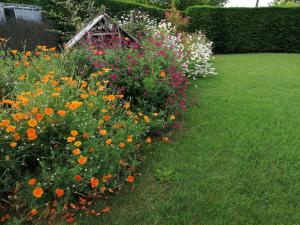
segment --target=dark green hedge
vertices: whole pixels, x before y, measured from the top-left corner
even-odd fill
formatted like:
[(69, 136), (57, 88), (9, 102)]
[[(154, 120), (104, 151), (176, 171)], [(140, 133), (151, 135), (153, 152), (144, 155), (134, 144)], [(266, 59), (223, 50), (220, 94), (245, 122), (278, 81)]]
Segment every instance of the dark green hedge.
[(104, 5), (110, 10), (106, 11), (112, 16), (120, 16), (124, 14), (129, 12), (131, 10), (140, 10), (146, 12), (150, 15), (159, 19), (163, 19), (165, 11), (162, 9), (154, 6), (150, 6), (138, 3), (126, 1), (124, 0), (98, 0), (97, 2), (100, 4)]
[(258, 52), (291, 52), (300, 53), (300, 8), (219, 8), (194, 6), (189, 8), (185, 11), (191, 20), (189, 31), (193, 32), (197, 30), (204, 30), (210, 40), (214, 41), (214, 48), (216, 53), (235, 53)]

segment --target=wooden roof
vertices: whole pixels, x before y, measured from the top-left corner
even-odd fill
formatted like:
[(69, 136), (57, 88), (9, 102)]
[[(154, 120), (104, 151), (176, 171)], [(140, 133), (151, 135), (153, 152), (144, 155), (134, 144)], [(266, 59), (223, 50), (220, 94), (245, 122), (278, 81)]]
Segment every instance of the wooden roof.
[(69, 41), (65, 44), (65, 48), (71, 48), (93, 29), (96, 25), (104, 19), (105, 19), (108, 21), (112, 24), (116, 25), (121, 33), (126, 36), (127, 36), (135, 42), (138, 43), (138, 40), (119, 25), (113, 21), (113, 19), (106, 14), (102, 14), (97, 17), (89, 23), (78, 33)]

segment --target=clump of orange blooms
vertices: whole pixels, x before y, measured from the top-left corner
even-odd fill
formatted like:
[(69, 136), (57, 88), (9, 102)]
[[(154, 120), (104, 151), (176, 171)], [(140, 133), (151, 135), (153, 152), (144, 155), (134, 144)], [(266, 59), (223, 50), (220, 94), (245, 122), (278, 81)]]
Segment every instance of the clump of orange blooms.
[[(0, 150), (1, 169), (0, 195), (8, 204), (4, 205), (4, 214), (0, 216), (1, 221), (9, 221), (12, 215), (28, 220), (35, 221), (41, 218), (49, 219), (50, 224), (55, 215), (63, 215), (67, 222), (74, 222), (77, 211), (85, 211), (96, 216), (110, 211), (108, 207), (99, 212), (87, 209), (88, 202), (96, 198), (119, 191), (121, 186), (126, 183), (134, 183), (136, 179), (135, 166), (139, 163), (137, 159), (142, 145), (146, 147), (154, 140), (149, 135), (149, 130), (158, 124), (162, 127), (166, 123), (176, 119), (172, 114), (167, 122), (163, 117), (163, 112), (158, 112), (148, 115), (133, 110), (129, 101), (122, 95), (110, 89), (107, 82), (102, 75), (110, 71), (110, 68), (103, 68), (84, 77), (77, 75), (76, 70), (72, 70), (73, 62), (72, 53), (58, 53), (55, 48), (48, 48), (44, 46), (40, 46), (34, 51), (20, 52), (16, 50), (12, 50), (7, 57), (13, 57), (14, 70), (11, 75), (15, 78), (13, 90), (0, 100)], [(14, 209), (18, 209), (19, 214), (14, 214)], [(169, 141), (164, 137), (165, 142)]]

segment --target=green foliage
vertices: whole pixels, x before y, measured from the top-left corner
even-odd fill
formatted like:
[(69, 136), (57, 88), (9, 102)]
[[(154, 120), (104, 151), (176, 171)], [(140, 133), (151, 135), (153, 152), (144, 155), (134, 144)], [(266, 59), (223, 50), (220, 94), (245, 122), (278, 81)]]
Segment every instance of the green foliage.
[(131, 10), (140, 10), (144, 12), (146, 12), (150, 15), (156, 18), (161, 19), (164, 17), (164, 10), (160, 8), (154, 6), (150, 6), (145, 4), (137, 3), (129, 1), (119, 0), (102, 0), (104, 1), (99, 1), (99, 4), (103, 4), (108, 10), (106, 12), (112, 16), (120, 16), (127, 13)]
[(214, 42), (214, 48), (216, 52), (221, 53), (256, 52), (300, 52), (300, 8), (219, 8), (195, 6), (187, 9), (187, 14), (191, 19), (191, 23), (188, 29), (192, 32), (199, 30), (205, 31), (209, 39)]
[[(143, 105), (139, 107), (124, 99), (124, 95), (116, 89), (110, 87), (107, 77), (111, 69), (104, 67), (99, 67), (90, 73), (91, 68), (90, 57), (92, 53), (90, 49), (75, 49), (69, 52), (58, 53), (54, 47), (49, 49), (45, 46), (38, 46), (35, 51), (20, 52), (16, 51), (7, 52), (1, 51), (0, 68), (1, 75), (5, 78), (1, 82), (3, 93), (0, 103), (0, 157), (1, 161), (0, 170), (1, 179), (0, 184), (0, 196), (2, 207), (0, 218), (6, 213), (11, 213), (22, 219), (29, 219), (35, 222), (38, 217), (49, 219), (45, 212), (50, 208), (46, 205), (55, 200), (57, 204), (55, 208), (59, 214), (66, 203), (78, 202), (80, 196), (89, 199), (102, 196), (119, 190), (127, 182), (134, 182), (133, 174), (136, 166), (140, 164), (139, 158), (141, 154), (139, 148), (145, 149), (152, 141), (149, 131), (154, 127), (161, 131), (167, 124), (171, 124), (175, 117), (165, 113), (158, 107), (154, 109), (155, 114), (145, 113)], [(128, 81), (134, 83), (131, 87), (136, 88), (131, 99), (139, 99), (139, 103), (144, 104), (145, 97), (141, 86), (134, 86), (138, 84), (143, 85), (153, 94), (167, 95), (170, 91), (156, 86), (162, 81), (156, 81), (155, 77), (159, 78), (158, 69), (153, 66), (147, 79), (143, 74), (136, 74), (144, 80), (141, 84), (133, 79)], [(34, 215), (31, 210), (38, 210), (39, 216)], [(121, 65), (120, 69), (126, 70), (128, 65)], [(170, 90), (170, 85), (164, 85)], [(154, 102), (159, 98), (152, 98)], [(170, 64), (169, 60), (163, 63)]]
[(282, 0), (275, 0), (272, 4), (271, 2), (271, 6), (278, 7), (299, 7), (299, 3), (298, 5), (295, 1), (292, 0), (290, 1)]

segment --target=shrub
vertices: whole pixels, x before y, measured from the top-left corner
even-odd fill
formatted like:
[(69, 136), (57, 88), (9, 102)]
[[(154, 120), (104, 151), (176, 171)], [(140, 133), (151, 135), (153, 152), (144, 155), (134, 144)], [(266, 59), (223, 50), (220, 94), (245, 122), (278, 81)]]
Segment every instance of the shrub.
[[(5, 61), (14, 66), (6, 74), (12, 81), (14, 88), (1, 102), (0, 125), (1, 164), (0, 169), (1, 178), (0, 185), (1, 206), (6, 214), (0, 217), (2, 221), (9, 219), (9, 215), (15, 213), (22, 221), (31, 220), (36, 222), (40, 218), (46, 218), (51, 221), (56, 214), (62, 214), (69, 222), (74, 220), (74, 212), (86, 209), (87, 202), (91, 200), (120, 190), (126, 182), (134, 182), (135, 168), (139, 163), (140, 149), (152, 142), (149, 132), (153, 126), (162, 128), (176, 117), (172, 116), (166, 118), (163, 111), (157, 110), (154, 114), (132, 111), (129, 99), (124, 100), (124, 95), (110, 88), (110, 82), (107, 78), (111, 73), (113, 68), (100, 67), (95, 71), (82, 77), (82, 72), (89, 68), (89, 63), (79, 69), (75, 64), (79, 55), (86, 57), (86, 50), (75, 50), (74, 52), (58, 54), (54, 48), (48, 49), (41, 45), (35, 52), (20, 53), (12, 51), (13, 56), (7, 55), (1, 58), (0, 62)], [(13, 223), (18, 223), (16, 217)]]
[(189, 32), (194, 32), (199, 30), (204, 31), (207, 36), (214, 44), (214, 51), (218, 53), (233, 53), (256, 52), (300, 52), (300, 31), (298, 28), (300, 25), (300, 19), (296, 19), (300, 17), (300, 8), (276, 8), (272, 7), (266, 8), (218, 8), (194, 6), (187, 9), (187, 14), (191, 19), (191, 23), (189, 27)]
[(159, 38), (149, 38), (145, 41), (141, 41), (141, 46), (137, 47), (121, 49), (119, 48), (107, 49), (104, 54), (95, 54), (93, 60), (95, 66), (113, 68), (107, 75), (107, 78), (110, 82), (110, 86), (124, 94), (125, 98), (130, 99), (134, 108), (138, 111), (142, 111), (150, 113), (156, 112), (158, 109), (165, 110), (168, 112), (178, 111), (185, 108), (185, 91), (187, 87), (187, 79), (183, 76), (181, 63), (176, 60), (176, 50), (169, 48), (164, 41), (164, 37)]
[(104, 5), (108, 8), (107, 12), (112, 16), (120, 16), (124, 14), (129, 12), (131, 10), (138, 10), (146, 12), (150, 15), (156, 18), (162, 19), (164, 16), (164, 10), (158, 7), (146, 5), (145, 4), (137, 3), (129, 1), (121, 0), (104, 0), (99, 2), (99, 3)]

